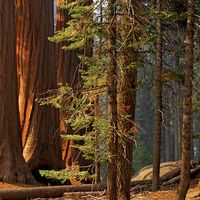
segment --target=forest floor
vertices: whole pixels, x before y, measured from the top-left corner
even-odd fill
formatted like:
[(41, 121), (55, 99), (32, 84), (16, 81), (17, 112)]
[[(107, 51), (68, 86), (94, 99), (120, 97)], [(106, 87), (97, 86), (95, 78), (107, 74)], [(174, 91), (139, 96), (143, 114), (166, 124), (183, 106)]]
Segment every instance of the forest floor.
[[(169, 189), (169, 188), (162, 191), (154, 192), (150, 192), (144, 191), (140, 193), (134, 194), (136, 193), (131, 192), (131, 200), (135, 199), (142, 200), (175, 200), (176, 196), (176, 186), (175, 188)], [(105, 191), (103, 192), (78, 192), (68, 193), (64, 193), (64, 196), (59, 198), (37, 198), (37, 200), (46, 200), (44, 199), (53, 200), (105, 200), (106, 198)], [(190, 188), (189, 192), (188, 192), (186, 200), (200, 200), (200, 188), (196, 188)], [(29, 187), (33, 187), (34, 186), (21, 185), (17, 185), (2, 183), (0, 183), (0, 189), (20, 189)]]
[[(170, 190), (154, 192), (142, 192), (137, 194), (131, 193), (131, 200), (175, 200), (176, 198), (176, 190), (174, 189)], [(78, 193), (65, 193), (63, 197), (61, 198), (56, 198), (56, 200), (105, 200), (106, 198), (105, 194), (102, 193), (104, 192), (80, 192)], [(186, 200), (200, 200), (200, 189), (198, 188), (193, 188), (189, 190)]]

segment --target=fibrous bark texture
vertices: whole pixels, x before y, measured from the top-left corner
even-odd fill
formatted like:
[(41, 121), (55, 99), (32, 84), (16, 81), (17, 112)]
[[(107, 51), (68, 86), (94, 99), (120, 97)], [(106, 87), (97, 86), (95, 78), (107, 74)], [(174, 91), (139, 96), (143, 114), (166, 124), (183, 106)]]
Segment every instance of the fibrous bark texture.
[(41, 106), (35, 102), (35, 99), (48, 90), (56, 88), (56, 79), (55, 54), (54, 45), (48, 41), (48, 37), (53, 35), (54, 24), (53, 9), (53, 0), (16, 0), (17, 33), (17, 64), (19, 88), (19, 99), (20, 121), (22, 130), (23, 148), (23, 154), (31, 169), (31, 170), (41, 168), (60, 168), (62, 159), (61, 154), (61, 143), (59, 134), (57, 130), (59, 126), (58, 113), (55, 108), (47, 106)]
[[(119, 197), (120, 200), (130, 200), (130, 182), (132, 173), (131, 172), (132, 163), (133, 141), (136, 126), (134, 122), (135, 114), (136, 93), (137, 71), (134, 65), (130, 67), (133, 62), (137, 62), (139, 57), (138, 53), (134, 50), (128, 47), (128, 46), (132, 40), (128, 39), (124, 44), (120, 52), (120, 67), (121, 65), (119, 84), (118, 106), (119, 126), (120, 137), (119, 144), (119, 179), (118, 183)], [(124, 34), (121, 35), (125, 38), (126, 31), (131, 27), (124, 25), (122, 29), (124, 30)], [(123, 6), (128, 6), (127, 4)]]
[(34, 183), (35, 181), (22, 155), (21, 136), (20, 131), (19, 114), (17, 96), (17, 82), (16, 59), (16, 53), (15, 44), (16, 40), (15, 33), (14, 3), (13, 0), (0, 0), (0, 65), (0, 108), (1, 112), (0, 119), (0, 181), (6, 182), (17, 183)]

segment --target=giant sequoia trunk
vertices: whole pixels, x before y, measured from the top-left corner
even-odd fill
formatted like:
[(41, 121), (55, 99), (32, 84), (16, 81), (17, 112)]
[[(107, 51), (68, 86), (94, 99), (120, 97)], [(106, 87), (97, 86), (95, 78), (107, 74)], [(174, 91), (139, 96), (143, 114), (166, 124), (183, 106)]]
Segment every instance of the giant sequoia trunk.
[(41, 168), (60, 168), (62, 159), (61, 156), (61, 149), (60, 136), (57, 130), (59, 126), (58, 119), (58, 113), (54, 108), (47, 106), (41, 106), (36, 103), (35, 100), (39, 95), (43, 94), (48, 90), (56, 88), (56, 72), (54, 54), (55, 56), (54, 45), (48, 42), (48, 37), (53, 35), (54, 20), (53, 13), (53, 0), (16, 0), (17, 33), (17, 63), (19, 87), (19, 99), (20, 121), (22, 130), (23, 148), (23, 154), (31, 169), (31, 170)]
[(16, 59), (16, 55), (15, 44), (16, 40), (15, 33), (14, 3), (14, 0), (0, 0), (0, 65), (0, 77), (1, 75), (0, 84), (0, 108), (1, 112), (0, 123), (0, 181), (6, 182), (17, 183), (34, 183), (35, 181), (22, 155), (21, 136), (20, 131), (19, 114), (17, 96), (17, 82)]
[(184, 103), (183, 118), (183, 122), (182, 143), (182, 161), (183, 163), (181, 171), (181, 178), (180, 185), (178, 189), (178, 193), (177, 200), (181, 200), (185, 199), (186, 194), (189, 187), (190, 175), (190, 165), (191, 143), (191, 131), (192, 125), (191, 127), (192, 105), (192, 83), (193, 61), (193, 44), (194, 26), (194, 22), (195, 16), (194, 18), (195, 10), (195, 0), (188, 0), (187, 24), (187, 25), (185, 41), (185, 67), (184, 71), (185, 75), (184, 92)]
[[(56, 47), (56, 57), (57, 83), (66, 83), (68, 84), (75, 89), (77, 88), (79, 83), (80, 83), (80, 72), (79, 74), (80, 61), (78, 58), (76, 50), (72, 50), (68, 51), (62, 49), (62, 46), (67, 45), (64, 41), (63, 43), (58, 43)], [(71, 18), (67, 10), (60, 9), (60, 6), (69, 2), (69, 0), (57, 0), (56, 24), (56, 30), (63, 30), (66, 26), (66, 24)], [(76, 158), (75, 152), (73, 151), (78, 151), (72, 148), (73, 142), (73, 140), (70, 140), (62, 139), (62, 157), (66, 165), (67, 166), (72, 165)], [(65, 123), (66, 117), (64, 112), (60, 111), (60, 130), (61, 134), (65, 134), (71, 131), (72, 131), (69, 126)]]

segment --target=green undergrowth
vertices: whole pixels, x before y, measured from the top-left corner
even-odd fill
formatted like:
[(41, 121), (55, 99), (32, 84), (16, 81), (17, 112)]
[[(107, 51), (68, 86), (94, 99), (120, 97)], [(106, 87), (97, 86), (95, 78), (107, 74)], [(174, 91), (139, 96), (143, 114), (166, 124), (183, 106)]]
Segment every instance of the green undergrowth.
[(54, 180), (53, 181), (58, 183), (63, 184), (67, 183), (69, 179), (70, 179), (68, 170), (66, 169), (64, 169), (62, 170), (57, 171), (53, 170), (39, 170), (40, 175), (44, 178), (50, 181)]
[(91, 175), (88, 171), (84, 171), (76, 172), (70, 171), (66, 169), (61, 169), (63, 170), (57, 170), (59, 171), (53, 170), (39, 170), (40, 175), (48, 181), (46, 182), (53, 182), (59, 184), (69, 184), (71, 179), (82, 182), (85, 182), (89, 180), (92, 182), (92, 180), (94, 180), (96, 176), (95, 174)]

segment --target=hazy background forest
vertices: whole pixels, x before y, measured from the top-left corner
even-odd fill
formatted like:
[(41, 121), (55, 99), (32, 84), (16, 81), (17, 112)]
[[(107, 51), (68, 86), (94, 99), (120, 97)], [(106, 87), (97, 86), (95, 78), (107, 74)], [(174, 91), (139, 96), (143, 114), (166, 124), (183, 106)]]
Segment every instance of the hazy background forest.
[(0, 123), (0, 181), (8, 183), (39, 184), (69, 184), (74, 185), (89, 184), (107, 184), (107, 200), (130, 200), (130, 189), (135, 183), (130, 179), (144, 167), (152, 164), (151, 182), (140, 182), (144, 187), (154, 191), (158, 190), (165, 179), (159, 174), (160, 163), (167, 162), (180, 161), (181, 167), (172, 172), (179, 177), (176, 182), (180, 183), (177, 199), (184, 200), (189, 186), (189, 175), (199, 172), (200, 150), (200, 33), (199, 25), (200, 13), (200, 1), (188, 0), (171, 0), (161, 1), (139, 0), (133, 1), (119, 0), (78, 0), (74, 1), (60, 0), (0, 0), (0, 108), (1, 112)]

